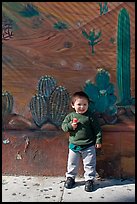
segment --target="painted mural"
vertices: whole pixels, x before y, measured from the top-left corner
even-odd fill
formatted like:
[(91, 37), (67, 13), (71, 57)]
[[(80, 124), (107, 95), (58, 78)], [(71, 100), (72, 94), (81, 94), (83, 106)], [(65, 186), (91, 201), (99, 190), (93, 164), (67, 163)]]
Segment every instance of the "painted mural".
[(83, 90), (88, 94), (91, 100), (90, 108), (99, 118), (101, 125), (110, 125), (119, 123), (125, 120), (131, 123), (135, 123), (135, 24), (135, 2), (38, 2), (3, 2), (2, 5), (2, 126), (4, 130), (59, 130), (62, 122), (64, 118), (69, 111), (69, 105), (71, 94), (76, 91)]

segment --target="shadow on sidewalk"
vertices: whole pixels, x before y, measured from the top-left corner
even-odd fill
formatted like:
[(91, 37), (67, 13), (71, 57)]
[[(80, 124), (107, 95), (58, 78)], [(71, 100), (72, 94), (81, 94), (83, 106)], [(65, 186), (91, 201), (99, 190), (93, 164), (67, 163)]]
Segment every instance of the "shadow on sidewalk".
[[(95, 180), (94, 183), (94, 190), (92, 191), (95, 191), (99, 188), (103, 188), (115, 186), (120, 186), (124, 185), (135, 184), (135, 180), (131, 178), (132, 179), (103, 179)], [(76, 181), (75, 186), (74, 184), (74, 188), (76, 187), (80, 187), (85, 185), (85, 181), (83, 180), (79, 181)], [(130, 192), (130, 189), (126, 189), (129, 190)]]

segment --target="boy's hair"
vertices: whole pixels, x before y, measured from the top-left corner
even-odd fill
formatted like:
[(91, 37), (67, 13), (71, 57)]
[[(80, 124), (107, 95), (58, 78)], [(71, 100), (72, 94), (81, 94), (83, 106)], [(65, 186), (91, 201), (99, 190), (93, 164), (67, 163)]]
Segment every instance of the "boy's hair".
[(88, 96), (85, 92), (82, 91), (76, 92), (72, 95), (71, 102), (72, 106), (77, 98), (83, 98), (87, 99), (87, 100), (89, 104), (90, 100)]

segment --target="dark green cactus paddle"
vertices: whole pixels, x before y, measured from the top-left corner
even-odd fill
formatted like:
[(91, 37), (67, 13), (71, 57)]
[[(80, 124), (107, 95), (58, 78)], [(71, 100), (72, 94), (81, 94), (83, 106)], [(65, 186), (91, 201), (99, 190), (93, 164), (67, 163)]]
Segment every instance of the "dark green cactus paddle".
[(111, 82), (110, 84), (110, 76), (109, 72), (103, 69), (98, 69), (98, 72), (95, 78), (95, 84), (91, 83), (88, 79), (88, 81), (86, 81), (84, 88), (84, 92), (88, 95), (91, 100), (90, 108), (92, 112), (106, 113), (111, 115), (115, 115), (117, 113), (117, 109), (115, 105), (117, 97), (114, 95), (114, 86)]

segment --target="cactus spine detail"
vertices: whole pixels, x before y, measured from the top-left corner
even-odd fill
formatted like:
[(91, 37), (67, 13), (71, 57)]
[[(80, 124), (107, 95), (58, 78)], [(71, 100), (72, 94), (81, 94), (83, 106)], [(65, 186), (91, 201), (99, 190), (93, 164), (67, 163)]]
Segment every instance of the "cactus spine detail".
[(129, 15), (126, 9), (124, 7), (122, 10), (121, 8), (118, 18), (118, 22), (117, 41), (117, 77), (118, 95), (118, 104), (121, 105), (129, 105), (131, 102), (130, 83), (130, 22)]

